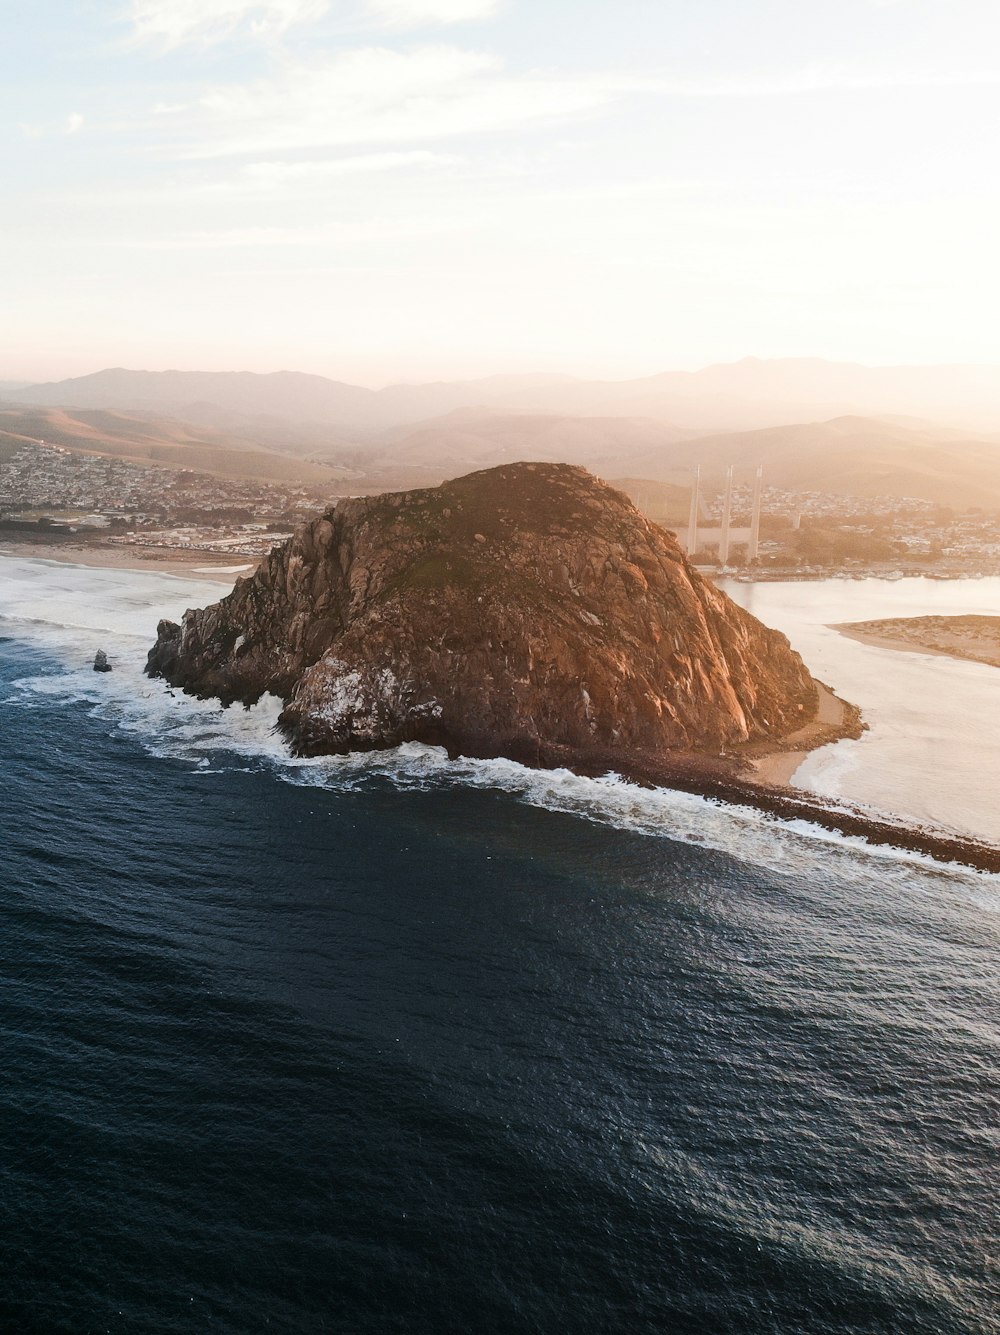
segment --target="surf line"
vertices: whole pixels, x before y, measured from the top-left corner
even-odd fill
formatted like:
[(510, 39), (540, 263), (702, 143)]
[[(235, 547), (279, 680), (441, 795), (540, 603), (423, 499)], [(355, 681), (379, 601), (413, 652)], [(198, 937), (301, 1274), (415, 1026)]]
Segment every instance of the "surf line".
[(624, 777), (644, 787), (659, 786), (671, 787), (728, 805), (750, 807), (782, 821), (803, 821), (850, 838), (858, 838), (872, 845), (888, 846), (924, 855), (938, 862), (960, 864), (985, 872), (1000, 873), (1000, 847), (974, 837), (947, 833), (907, 822), (903, 819), (832, 799), (815, 797), (806, 793), (770, 786), (742, 782), (738, 779), (676, 775), (667, 780), (665, 775), (658, 783), (649, 775), (625, 773)]
[[(923, 855), (937, 862), (963, 865), (983, 872), (1000, 873), (1000, 847), (976, 837), (929, 828), (883, 812), (798, 790), (743, 780), (731, 760), (682, 752), (670, 759), (636, 754), (623, 761), (621, 754), (597, 753), (583, 757), (551, 744), (543, 748), (531, 748), (532, 753), (507, 756), (533, 770), (565, 768), (585, 778), (602, 778), (612, 774), (643, 789), (671, 789), (696, 795), (724, 805), (754, 809), (783, 822), (801, 821), (847, 837)], [(494, 754), (468, 757), (486, 759), (499, 758)], [(449, 750), (450, 759), (460, 758)]]

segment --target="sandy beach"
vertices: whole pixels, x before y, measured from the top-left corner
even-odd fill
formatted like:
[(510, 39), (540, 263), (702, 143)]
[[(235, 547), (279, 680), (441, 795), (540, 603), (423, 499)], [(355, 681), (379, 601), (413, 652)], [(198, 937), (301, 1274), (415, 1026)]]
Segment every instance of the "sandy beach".
[(907, 618), (891, 618), (861, 622), (835, 624), (831, 628), (848, 637), (877, 647), (944, 656), (1000, 667), (1000, 617), (975, 615), (940, 616), (932, 615)]
[(192, 551), (166, 547), (116, 546), (65, 542), (49, 543), (0, 540), (0, 555), (59, 562), (67, 564), (142, 572), (157, 572), (220, 583), (235, 582), (236, 578), (252, 574), (259, 562), (255, 557), (228, 557), (216, 553)]
[(772, 786), (790, 786), (792, 776), (809, 754), (816, 748), (844, 738), (859, 736), (862, 729), (859, 710), (841, 699), (822, 683), (818, 683), (819, 705), (816, 718), (785, 738), (782, 743), (754, 743), (744, 748), (740, 755), (750, 763), (751, 769), (742, 776), (747, 781)]

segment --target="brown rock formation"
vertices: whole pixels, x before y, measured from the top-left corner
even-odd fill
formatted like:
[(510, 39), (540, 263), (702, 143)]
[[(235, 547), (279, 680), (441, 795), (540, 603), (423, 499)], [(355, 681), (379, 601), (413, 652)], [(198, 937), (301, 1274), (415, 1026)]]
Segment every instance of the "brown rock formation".
[(515, 463), (467, 476), (439, 487), (345, 501), (301, 529), (218, 604), (185, 614), (182, 625), (162, 621), (146, 669), (195, 694), (250, 704), (269, 691), (286, 701), (280, 722), (298, 754), (333, 753), (389, 747), (412, 739), (445, 746), (453, 753), (608, 767), (642, 756), (652, 759), (681, 751), (717, 754), (751, 740), (784, 737), (815, 715), (816, 685), (784, 635), (765, 627), (692, 570), (672, 535), (647, 521), (624, 496), (577, 467)]

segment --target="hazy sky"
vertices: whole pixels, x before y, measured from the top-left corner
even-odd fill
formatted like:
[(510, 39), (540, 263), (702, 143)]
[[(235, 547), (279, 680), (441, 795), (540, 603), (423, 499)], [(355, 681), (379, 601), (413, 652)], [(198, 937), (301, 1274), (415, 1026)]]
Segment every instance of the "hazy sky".
[(369, 383), (539, 369), (625, 377), (744, 356), (817, 355), (871, 362), (1000, 361), (1000, 3), (996, 0), (344, 0), (1, 0), (0, 137), (2, 152), (0, 378), (64, 376), (111, 365), (195, 369), (301, 369)]

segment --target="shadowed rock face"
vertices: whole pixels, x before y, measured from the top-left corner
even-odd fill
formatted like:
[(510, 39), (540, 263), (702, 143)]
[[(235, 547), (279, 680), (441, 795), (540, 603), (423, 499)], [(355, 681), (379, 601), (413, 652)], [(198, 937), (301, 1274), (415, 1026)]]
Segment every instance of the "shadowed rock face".
[(627, 498), (576, 466), (515, 463), (467, 476), (437, 488), (346, 501), (302, 528), (218, 604), (185, 614), (181, 625), (162, 621), (146, 670), (198, 695), (251, 704), (268, 691), (286, 701), (280, 721), (296, 752), (308, 754), (387, 748), (408, 740), (439, 744), (466, 755), (505, 756), (531, 763), (624, 761), (637, 752), (651, 757), (680, 750), (716, 753), (748, 740), (783, 737), (817, 712), (816, 685), (785, 637), (746, 613), (689, 567), (674, 537), (647, 521)]

